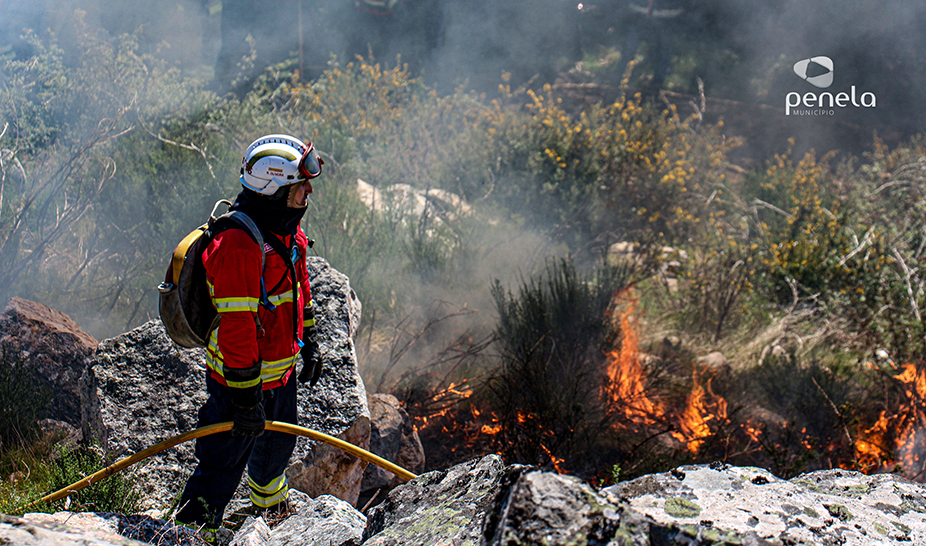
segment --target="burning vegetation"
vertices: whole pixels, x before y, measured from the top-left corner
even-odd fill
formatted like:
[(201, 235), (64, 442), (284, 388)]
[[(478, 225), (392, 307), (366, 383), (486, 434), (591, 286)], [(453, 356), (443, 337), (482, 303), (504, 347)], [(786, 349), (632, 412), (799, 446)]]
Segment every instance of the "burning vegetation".
[[(834, 377), (832, 370), (813, 364), (797, 368), (779, 360), (739, 372), (698, 362), (687, 354), (650, 354), (641, 349), (644, 325), (633, 288), (614, 290), (604, 313), (609, 349), (585, 362), (599, 371), (582, 376), (597, 379), (594, 392), (582, 390), (583, 406), (570, 399), (574, 418), (569, 422), (550, 404), (537, 404), (535, 385), (502, 375), (456, 383), (435, 391), (411, 411), (434, 468), (482, 454), (497, 453), (510, 460), (536, 465), (606, 483), (616, 467), (626, 476), (634, 476), (682, 463), (723, 461), (731, 464), (764, 466), (786, 476), (813, 469), (836, 467), (867, 472), (898, 472), (913, 480), (923, 481), (926, 475), (926, 368), (908, 364), (887, 373), (870, 364), (882, 382), (848, 388)], [(884, 392), (884, 407), (873, 421), (872, 393), (879, 388)], [(580, 393), (560, 376), (555, 384), (561, 395)], [(567, 265), (546, 270), (550, 276), (569, 274)], [(542, 290), (543, 282), (523, 285), (522, 289)], [(796, 387), (787, 388), (789, 374)], [(549, 352), (541, 361), (550, 362)], [(549, 341), (542, 335), (539, 345)]]

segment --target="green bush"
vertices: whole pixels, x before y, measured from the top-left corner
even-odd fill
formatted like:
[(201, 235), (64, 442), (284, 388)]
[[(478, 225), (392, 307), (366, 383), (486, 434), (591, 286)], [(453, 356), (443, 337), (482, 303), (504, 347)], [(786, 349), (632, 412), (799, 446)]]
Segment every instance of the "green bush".
[[(137, 474), (130, 469), (103, 479), (69, 496), (67, 500), (58, 501), (58, 507), (68, 502), (70, 511), (92, 511), (130, 514), (137, 513), (140, 508), (141, 494), (135, 483)], [(46, 468), (47, 475), (46, 482), (51, 491), (60, 490), (93, 474), (114, 462), (111, 457), (107, 455), (98, 446), (79, 446), (70, 449), (58, 448), (54, 453)]]
[(573, 467), (583, 464), (605, 432), (611, 412), (601, 397), (601, 387), (605, 383), (604, 352), (610, 348), (619, 333), (619, 326), (610, 321), (608, 312), (615, 292), (628, 288), (633, 272), (628, 268), (603, 268), (593, 277), (580, 274), (570, 260), (549, 263), (539, 276), (522, 282), (516, 295), (506, 291), (498, 281), (492, 289), (499, 317), (496, 334), (498, 340), (501, 363), (487, 383), (489, 403), (501, 428), (496, 445), (509, 461), (540, 465), (563, 459)]

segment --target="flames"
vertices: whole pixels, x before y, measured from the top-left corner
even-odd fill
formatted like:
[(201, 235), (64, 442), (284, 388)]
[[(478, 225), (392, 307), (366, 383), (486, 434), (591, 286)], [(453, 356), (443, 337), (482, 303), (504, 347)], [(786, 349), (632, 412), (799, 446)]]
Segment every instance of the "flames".
[(690, 453), (696, 454), (707, 438), (713, 435), (711, 424), (723, 423), (727, 421), (727, 403), (725, 399), (714, 394), (711, 388), (712, 377), (705, 378), (696, 366), (693, 372), (692, 389), (687, 399), (687, 403), (678, 420), (680, 429), (672, 432), (672, 436), (682, 442), (686, 443)]
[[(621, 339), (604, 357), (600, 386), (595, 392), (608, 414), (608, 426), (615, 436), (633, 443), (657, 438), (662, 445), (695, 460), (718, 456), (747, 464), (765, 464), (773, 456), (810, 456), (826, 467), (843, 467), (868, 473), (894, 471), (916, 481), (926, 481), (926, 365), (906, 364), (884, 375), (886, 387), (885, 406), (873, 423), (860, 414), (844, 415), (827, 399), (843, 423), (864, 422), (852, 434), (846, 424), (843, 433), (818, 439), (819, 434), (781, 420), (771, 420), (753, 413), (746, 419), (732, 417), (727, 400), (714, 390), (715, 376), (711, 368), (692, 363), (680, 363), (685, 375), (648, 364), (641, 349), (641, 325), (631, 293), (617, 295), (613, 320), (620, 325)], [(561, 473), (569, 472), (558, 440), (541, 417), (521, 410), (502, 421), (489, 406), (480, 409), (474, 393), (479, 388), (465, 380), (430, 392), (411, 414), (418, 432), (453, 457), (470, 457), (476, 454), (505, 452), (506, 446), (517, 445), (529, 434), (537, 455)]]
[(926, 366), (917, 366), (913, 364), (906, 364), (899, 373), (892, 377), (900, 392), (900, 402), (895, 410), (882, 410), (878, 419), (871, 427), (860, 429), (855, 445), (855, 450), (859, 468), (865, 472), (890, 471), (901, 471), (906, 478), (922, 481), (926, 473), (926, 386)]
[(654, 425), (661, 419), (665, 412), (661, 404), (647, 395), (647, 374), (639, 359), (639, 342), (637, 321), (633, 313), (636, 303), (633, 299), (619, 317), (622, 336), (619, 348), (607, 354), (608, 362), (606, 368), (607, 383), (604, 387), (605, 396), (609, 398), (613, 406), (621, 409), (623, 421), (638, 425)]
[(690, 391), (684, 403), (680, 408), (672, 406), (656, 396), (649, 382), (647, 371), (640, 359), (638, 319), (635, 315), (636, 301), (628, 296), (626, 307), (619, 316), (622, 337), (619, 348), (609, 353), (606, 371), (608, 381), (604, 390), (614, 410), (619, 413), (617, 421), (619, 428), (632, 424), (638, 429), (659, 425), (668, 427), (672, 437), (684, 444), (691, 454), (697, 454), (707, 439), (715, 433), (711, 426), (728, 422), (727, 401), (714, 393), (711, 387), (713, 377), (708, 369), (699, 369), (697, 365), (693, 366)]

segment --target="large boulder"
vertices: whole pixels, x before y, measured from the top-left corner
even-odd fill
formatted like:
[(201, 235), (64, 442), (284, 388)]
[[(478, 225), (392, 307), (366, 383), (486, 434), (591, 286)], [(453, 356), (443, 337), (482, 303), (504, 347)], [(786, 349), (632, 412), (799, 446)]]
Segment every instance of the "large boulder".
[(479, 544), (482, 533), (483, 522), (493, 506), (498, 492), (503, 486), (509, 473), (499, 456), (492, 455), (454, 466), (447, 470), (429, 472), (406, 484), (393, 489), (382, 503), (370, 510), (363, 544), (390, 546), (431, 546), (437, 544)]
[[(83, 428), (92, 428), (107, 447), (121, 455), (137, 452), (176, 435), (196, 428), (198, 408), (206, 401), (204, 357), (203, 349), (178, 349), (167, 336), (160, 321), (155, 319), (125, 334), (102, 341), (91, 363), (90, 380), (85, 382), (89, 391), (86, 397), (99, 413), (85, 409), (87, 422)], [(196, 463), (193, 443), (189, 442), (155, 455), (144, 464), (134, 467), (142, 493), (144, 509), (165, 507), (177, 495)]]
[(926, 487), (889, 474), (867, 476), (859, 473), (840, 470), (817, 471), (789, 480), (779, 479), (764, 469), (714, 465), (684, 466), (667, 473), (644, 476), (603, 490), (604, 495), (612, 502), (627, 502), (631, 509), (664, 525), (694, 529), (702, 535), (718, 531), (753, 535), (759, 538), (787, 544), (840, 544), (845, 546), (879, 544), (926, 544)]
[(322, 495), (315, 499), (310, 499), (300, 504), (298, 509), (281, 523), (271, 529), (262, 517), (249, 518), (235, 535), (230, 546), (313, 546), (317, 545), (336, 546), (351, 546), (359, 544), (366, 521), (366, 517), (346, 502), (329, 495)]
[(14, 297), (0, 315), (0, 354), (9, 363), (23, 361), (52, 397), (43, 416), (77, 426), (81, 424), (79, 380), (87, 368), (91, 357), (97, 345), (97, 341), (78, 326), (68, 315), (38, 303)]
[(146, 546), (199, 546), (203, 544), (202, 540), (188, 528), (142, 515), (127, 516), (120, 514), (87, 512), (83, 513), (59, 512), (54, 514), (40, 513), (29, 513), (20, 518), (0, 518), (0, 544), (13, 544), (25, 546), (83, 546), (91, 544), (97, 546), (127, 546), (131, 545)]
[[(691, 540), (697, 535), (681, 529), (660, 525), (649, 518), (622, 505), (610, 503), (589, 486), (572, 477), (522, 468), (512, 471), (511, 486), (502, 491), (485, 522), (482, 543), (486, 546), (501, 546), (525, 544), (587, 544), (614, 545), (647, 544), (713, 544)], [(734, 539), (730, 544), (749, 544), (738, 540), (743, 537), (728, 534), (724, 537)]]
[[(369, 394), (368, 401), (371, 417), (371, 428), (370, 451), (416, 474), (424, 471), (425, 461), (425, 454), (420, 440), (411, 420), (395, 396), (387, 394)], [(368, 465), (364, 473), (361, 487), (361, 491), (372, 491), (383, 488), (389, 489), (401, 484), (404, 480), (385, 470), (374, 465)]]
[[(114, 338), (103, 341), (92, 361), (86, 387), (85, 427), (97, 429), (96, 434), (121, 453), (135, 452), (196, 427), (198, 408), (206, 401), (204, 355), (203, 349), (179, 349), (167, 336), (160, 321), (155, 320)], [(364, 387), (358, 371), (351, 336), (359, 324), (360, 306), (345, 277), (319, 258), (309, 258), (313, 295), (319, 308), (320, 346), (326, 361), (326, 370), (316, 388), (299, 387), (300, 424), (365, 447), (369, 445), (369, 418)], [(364, 466), (356, 458), (301, 440), (297, 445), (293, 466), (287, 472), (293, 486), (315, 496), (328, 493), (355, 503)], [(195, 466), (194, 445), (190, 442), (158, 454), (136, 469), (144, 495), (144, 508), (164, 508), (177, 496)]]
[[(365, 388), (358, 369), (354, 340), (360, 324), (361, 305), (346, 276), (335, 270), (321, 257), (309, 257), (307, 261), (313, 298), (318, 309), (317, 322), (324, 371), (316, 387), (300, 388), (299, 407), (301, 425), (341, 439), (365, 449), (370, 446), (370, 419)], [(314, 497), (324, 494), (329, 494), (356, 505), (366, 462), (328, 445), (300, 437), (294, 453), (294, 462), (286, 472), (290, 485)]]

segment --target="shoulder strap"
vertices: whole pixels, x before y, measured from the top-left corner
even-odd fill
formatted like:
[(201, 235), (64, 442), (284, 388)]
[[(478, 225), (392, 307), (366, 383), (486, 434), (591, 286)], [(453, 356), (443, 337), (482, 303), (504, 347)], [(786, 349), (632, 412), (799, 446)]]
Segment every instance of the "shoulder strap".
[(268, 243), (282, 258), (285, 263), (291, 279), (293, 306), (293, 327), (292, 325), (293, 338), (299, 347), (302, 347), (305, 343), (298, 337), (297, 314), (296, 304), (298, 300), (298, 282), (295, 267), (295, 261), (299, 259), (299, 253), (295, 235), (292, 235), (292, 249), (287, 249), (283, 242), (275, 237), (268, 237)]
[(261, 290), (260, 303), (269, 310), (273, 310), (276, 306), (271, 303), (265, 285), (263, 276), (266, 260), (264, 245), (265, 241), (261, 230), (253, 220), (246, 214), (237, 210), (230, 211), (216, 218), (211, 227), (214, 236), (234, 225), (215, 227), (227, 220), (235, 223), (240, 228), (244, 230), (257, 244), (261, 253), (261, 275), (260, 286)]

